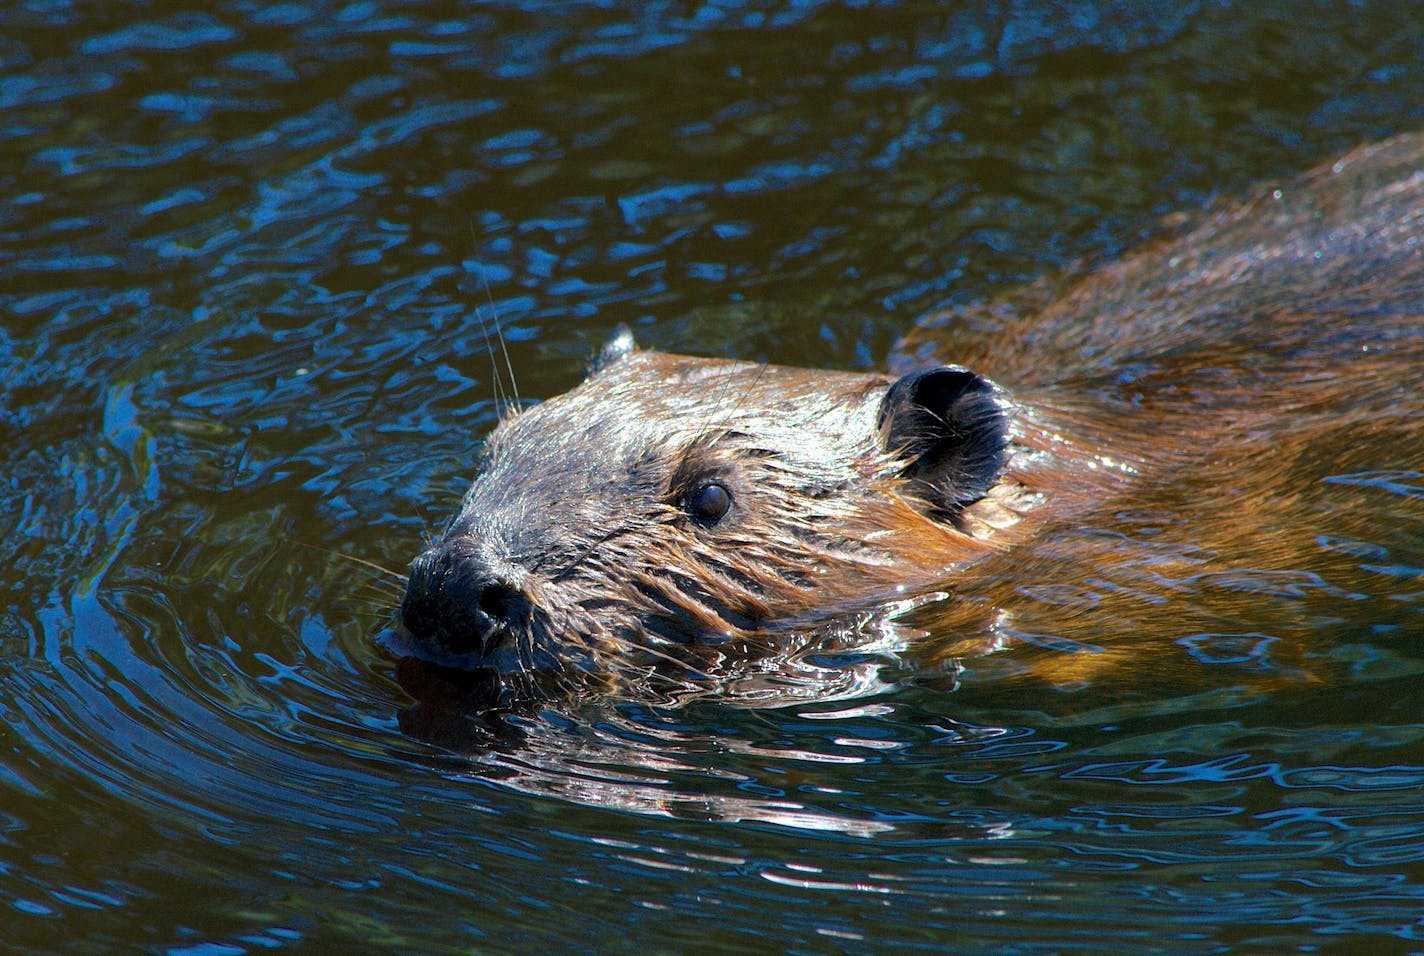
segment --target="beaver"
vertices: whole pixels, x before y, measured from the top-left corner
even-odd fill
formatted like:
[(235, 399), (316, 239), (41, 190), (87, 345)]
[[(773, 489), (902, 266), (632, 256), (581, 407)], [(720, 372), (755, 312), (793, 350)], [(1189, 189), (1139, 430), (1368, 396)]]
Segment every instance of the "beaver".
[(445, 532), (412, 562), (399, 612), (409, 656), (524, 690), (672, 670), (706, 676), (718, 659), (772, 653), (787, 637), (826, 620), (921, 592), (960, 594), (993, 577), (973, 603), (980, 618), (1011, 594), (1024, 550), (1081, 564), (1090, 550), (1118, 548), (1121, 535), (1074, 536), (1073, 531), (1174, 495), (1177, 507), (1233, 512), (1215, 537), (1255, 568), (1280, 556), (1282, 522), (1301, 521), (1299, 485), (1286, 480), (1328, 433), (1382, 436), (1417, 462), (1424, 439), (1424, 136), (1414, 133), (1362, 148), (1239, 202), (1213, 209), (1116, 262), (1068, 270), (992, 302), (927, 316), (906, 337), (887, 375), (823, 371), (642, 351), (624, 329), (601, 351), (586, 379), (566, 394), (506, 415), (486, 442), (479, 473)]

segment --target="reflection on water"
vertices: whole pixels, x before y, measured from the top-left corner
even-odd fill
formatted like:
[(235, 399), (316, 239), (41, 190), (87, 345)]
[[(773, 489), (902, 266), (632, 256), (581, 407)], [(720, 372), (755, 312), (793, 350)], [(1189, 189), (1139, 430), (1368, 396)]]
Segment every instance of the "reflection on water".
[[(780, 707), (805, 700), (834, 701), (884, 693), (893, 689), (892, 670), (899, 665), (900, 654), (930, 638), (926, 631), (901, 622), (904, 615), (951, 600), (948, 593), (933, 591), (832, 618), (813, 629), (806, 626), (741, 634), (735, 643), (665, 644), (646, 667), (609, 674), (594, 662), (584, 665), (566, 664), (553, 675), (475, 664), (460, 656), (441, 655), (412, 637), (398, 622), (375, 637), (377, 642), (397, 663), (397, 679), (416, 700), (429, 702), (436, 710), (451, 708), (474, 714), (569, 700), (633, 700), (675, 708), (706, 699), (744, 708)], [(978, 644), (969, 643), (965, 651), (983, 652)]]
[[(892, 673), (908, 674), (898, 655), (927, 633), (898, 623), (897, 616), (949, 597), (936, 593), (870, 611), (810, 633), (778, 635), (782, 650), (770, 656), (726, 656), (711, 664), (704, 660), (692, 680), (652, 674), (636, 685), (621, 684), (588, 701), (555, 690), (549, 698), (507, 699), (492, 668), (458, 669), (433, 664), (412, 656), (399, 656), (394, 676), (413, 702), (397, 714), (401, 731), (456, 755), (454, 766), (512, 789), (643, 814), (703, 820), (764, 822), (789, 827), (867, 835), (894, 828), (889, 821), (856, 819), (793, 801), (748, 799), (740, 790), (751, 781), (721, 767), (728, 753), (805, 763), (863, 763), (856, 750), (895, 749), (895, 743), (841, 736), (833, 741), (848, 752), (751, 747), (723, 735), (709, 749), (704, 730), (688, 719), (688, 710), (699, 705), (753, 711), (811, 703), (815, 709), (795, 712), (800, 719), (831, 721), (841, 730), (850, 717), (886, 715), (892, 708), (876, 703), (827, 710), (833, 703), (886, 695), (895, 689)], [(958, 661), (937, 666), (943, 691), (952, 692)], [(398, 634), (385, 637), (388, 647), (400, 647)], [(925, 680), (928, 670), (918, 668), (915, 678)], [(738, 792), (722, 792), (730, 781)]]
[[(462, 951), (1103, 949), (1163, 952), (1408, 948), (1424, 934), (1424, 745), (1417, 689), (1424, 564), (1418, 453), (1385, 421), (1329, 432), (1292, 465), (1293, 497), (1256, 501), (1280, 519), (1247, 544), (1274, 561), (1223, 561), (1193, 533), (1218, 507), (1207, 484), (1087, 521), (1039, 549), (1031, 574), (1007, 561), (986, 577), (985, 601), (937, 601), (817, 634), (771, 669), (728, 675), (729, 696), (549, 701), (535, 709), (473, 713), (462, 690), (413, 683), (375, 642), (396, 600), (387, 576), (348, 557), (399, 571), (455, 505), (497, 412), (479, 309), (500, 319), (525, 400), (564, 390), (620, 321), (652, 347), (837, 368), (876, 369), (919, 314), (979, 300), (1081, 256), (1118, 255), (1158, 218), (1424, 121), (1420, 25), (1392, 4), (1180, 6), (1144, 15), (1094, 4), (875, 5), (214, 4), (70, 5), (19, 0), (0, 12), (0, 818), (0, 941), (7, 949), (208, 952), (326, 949)], [(1358, 381), (1360, 407), (1389, 407), (1397, 381)], [(1146, 386), (1159, 369), (1133, 367), (1115, 394)]]

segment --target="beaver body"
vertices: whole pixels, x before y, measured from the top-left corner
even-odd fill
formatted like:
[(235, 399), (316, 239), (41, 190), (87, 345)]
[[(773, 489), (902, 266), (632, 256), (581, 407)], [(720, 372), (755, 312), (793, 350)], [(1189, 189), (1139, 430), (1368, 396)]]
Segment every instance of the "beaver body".
[[(948, 625), (987, 646), (990, 631), (1024, 636), (1013, 611), (1029, 556), (1063, 594), (1093, 592), (1149, 631), (1161, 602), (1139, 588), (1105, 584), (1104, 556), (1124, 548), (1121, 532), (1103, 533), (1105, 515), (1170, 511), (1186, 526), (1200, 513), (1222, 541), (1182, 545), (1197, 557), (1220, 545), (1226, 564), (1259, 569), (1300, 542), (1280, 529), (1310, 527), (1312, 504), (1299, 494), (1316, 449), (1349, 446), (1348, 435), (1389, 436), (1403, 463), (1424, 459), (1424, 136), (1412, 135), (1363, 148), (1105, 266), (1048, 279), (994, 303), (928, 317), (906, 339), (891, 376), (815, 371), (638, 351), (628, 336), (611, 343), (584, 384), (501, 422), (488, 443), (480, 473), (444, 535), (413, 563), (400, 615), (416, 655), (448, 666), (484, 671), (521, 688), (677, 668), (705, 676), (719, 659), (773, 652), (784, 635), (908, 594), (943, 588), (966, 600), (942, 602)], [(1171, 564), (1171, 521), (1157, 521), (1151, 533)], [(1365, 471), (1371, 462), (1331, 462), (1327, 474)], [(944, 654), (973, 652), (957, 642)], [(1054, 631), (1071, 631), (1071, 614)]]

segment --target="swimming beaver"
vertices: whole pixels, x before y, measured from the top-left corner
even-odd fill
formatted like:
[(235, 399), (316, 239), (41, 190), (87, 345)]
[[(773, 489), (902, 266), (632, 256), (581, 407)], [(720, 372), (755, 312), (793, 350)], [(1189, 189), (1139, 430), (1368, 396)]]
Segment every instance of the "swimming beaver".
[(1238, 512), (1213, 524), (1240, 553), (1255, 545), (1256, 565), (1284, 540), (1276, 533), (1301, 497), (1282, 482), (1327, 433), (1389, 434), (1417, 462), (1423, 445), (1424, 284), (1424, 136), (1409, 135), (1357, 150), (1105, 267), (1043, 281), (996, 303), (928, 317), (905, 340), (899, 377), (808, 370), (639, 351), (626, 333), (605, 347), (589, 377), (571, 392), (505, 418), (488, 440), (481, 470), (444, 535), (412, 563), (400, 615), (419, 658), (527, 683), (531, 676), (617, 675), (776, 647), (776, 635), (926, 588), (961, 589), (987, 566), (1012, 582), (1014, 555), (1032, 542), (1069, 540), (1072, 560), (1118, 539), (1100, 534), (1095, 545), (1066, 533), (1092, 517), (1141, 506), (1142, 488), (1178, 493), (1184, 515), (1195, 504)]

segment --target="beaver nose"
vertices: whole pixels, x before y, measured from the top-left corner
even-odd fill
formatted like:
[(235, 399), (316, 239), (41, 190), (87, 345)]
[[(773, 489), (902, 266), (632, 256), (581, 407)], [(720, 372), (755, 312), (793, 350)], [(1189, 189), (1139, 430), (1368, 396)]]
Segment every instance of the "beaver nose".
[(412, 565), (401, 607), (402, 623), (413, 636), (459, 654), (477, 652), (483, 656), (490, 654), (511, 634), (527, 614), (527, 602), (517, 587), (497, 574), (480, 559), (469, 542), (457, 539), (442, 543), (418, 556)]

